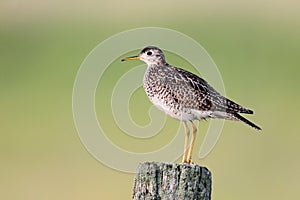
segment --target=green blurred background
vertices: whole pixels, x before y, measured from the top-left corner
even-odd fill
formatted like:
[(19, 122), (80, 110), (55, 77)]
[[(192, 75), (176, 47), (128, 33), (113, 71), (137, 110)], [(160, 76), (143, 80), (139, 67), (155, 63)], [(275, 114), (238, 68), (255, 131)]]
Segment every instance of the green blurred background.
[[(274, 1), (268, 0), (243, 2), (235, 0), (218, 2), (204, 1), (132, 1), (128, 2), (108, 1), (33, 0), (21, 1), (4, 0), (0, 2), (0, 48), (1, 126), (0, 153), (1, 157), (0, 174), (0, 199), (28, 199), (32, 200), (53, 199), (130, 199), (132, 190), (134, 175), (119, 172), (102, 165), (89, 154), (81, 143), (74, 125), (72, 115), (72, 89), (77, 71), (83, 60), (94, 47), (109, 36), (128, 29), (149, 26), (156, 26), (174, 29), (190, 36), (203, 45), (216, 63), (224, 80), (227, 96), (255, 110), (255, 115), (249, 118), (264, 128), (261, 134), (241, 123), (226, 122), (220, 139), (210, 155), (202, 160), (194, 159), (198, 163), (207, 167), (213, 172), (213, 188), (212, 199), (232, 200), (273, 199), (299, 199), (300, 179), (300, 140), (298, 124), (300, 104), (299, 84), (300, 22), (300, 4), (295, 1)], [(199, 152), (202, 137), (200, 130), (195, 152)], [(141, 91), (136, 94), (141, 96), (147, 105), (151, 105)], [(133, 106), (131, 110), (133, 115), (143, 116), (141, 112), (135, 111)], [(171, 138), (161, 134), (164, 142)], [(175, 64), (175, 59), (169, 58), (170, 63)], [(179, 126), (175, 120), (171, 124)]]

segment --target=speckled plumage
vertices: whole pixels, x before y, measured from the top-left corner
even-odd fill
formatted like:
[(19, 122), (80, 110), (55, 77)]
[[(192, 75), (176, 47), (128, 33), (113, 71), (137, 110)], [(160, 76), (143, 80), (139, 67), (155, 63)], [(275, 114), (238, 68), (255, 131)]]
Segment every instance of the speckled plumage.
[[(262, 129), (242, 116), (238, 113), (253, 114), (252, 110), (245, 108), (230, 100), (224, 97), (219, 93), (203, 79), (192, 73), (180, 68), (172, 66), (167, 63), (163, 52), (159, 48), (150, 46), (144, 48), (139, 54), (138, 56), (130, 57), (122, 60), (141, 60), (147, 63), (148, 66), (144, 76), (143, 85), (146, 93), (152, 103), (167, 114), (174, 118), (184, 122), (185, 128), (187, 121), (200, 120), (210, 118), (218, 118), (242, 121), (247, 124), (256, 129), (260, 130)], [(193, 127), (193, 133), (196, 128)]]
[[(252, 111), (243, 107), (224, 97), (220, 94), (203, 79), (183, 69), (172, 66), (165, 61), (163, 52), (156, 47), (146, 47), (141, 52), (141, 53), (149, 51), (149, 50), (158, 52), (159, 57), (156, 62), (148, 64), (148, 67), (144, 76), (143, 86), (147, 95), (153, 104), (172, 117), (182, 121), (199, 120), (209, 118), (222, 118), (236, 120), (240, 120), (241, 116), (237, 113), (243, 113), (252, 114)], [(249, 125), (255, 128), (259, 128), (252, 123), (247, 121)]]

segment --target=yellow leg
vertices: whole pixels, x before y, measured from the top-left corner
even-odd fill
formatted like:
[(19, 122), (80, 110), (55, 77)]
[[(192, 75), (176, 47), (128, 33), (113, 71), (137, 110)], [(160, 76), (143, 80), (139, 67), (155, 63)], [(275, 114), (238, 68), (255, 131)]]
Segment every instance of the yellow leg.
[(188, 127), (186, 122), (184, 120), (183, 123), (185, 130), (185, 139), (184, 152), (183, 156), (182, 163), (188, 163), (187, 157), (188, 149), (188, 143), (189, 139), (190, 131)]
[(187, 161), (189, 163), (193, 162), (192, 161), (192, 153), (194, 145), (196, 135), (197, 129), (193, 122), (191, 120), (192, 129), (192, 133), (191, 142), (188, 154)]

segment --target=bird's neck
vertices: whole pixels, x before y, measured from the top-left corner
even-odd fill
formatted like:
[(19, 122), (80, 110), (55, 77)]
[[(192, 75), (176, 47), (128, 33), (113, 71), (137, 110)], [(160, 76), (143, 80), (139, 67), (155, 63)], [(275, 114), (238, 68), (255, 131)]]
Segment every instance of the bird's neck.
[(160, 79), (164, 79), (164, 78), (167, 74), (169, 70), (170, 65), (166, 64), (161, 64), (155, 63), (157, 64), (148, 64), (147, 70), (146, 71), (144, 75), (144, 83), (148, 84), (157, 83)]
[(161, 68), (169, 66), (169, 64), (168, 63), (164, 61), (165, 62), (159, 62), (151, 63), (147, 63), (149, 69), (150, 68)]
[(143, 61), (149, 66), (147, 67), (152, 66), (165, 66), (169, 64), (164, 60), (160, 59), (158, 60), (151, 60)]

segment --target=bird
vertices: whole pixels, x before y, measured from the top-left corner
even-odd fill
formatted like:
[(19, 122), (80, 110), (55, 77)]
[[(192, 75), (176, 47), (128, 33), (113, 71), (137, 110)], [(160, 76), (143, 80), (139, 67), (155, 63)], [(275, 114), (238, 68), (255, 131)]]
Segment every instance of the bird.
[[(139, 60), (144, 62), (148, 65), (143, 80), (143, 86), (146, 93), (151, 102), (159, 109), (161, 110), (171, 117), (176, 119), (182, 122), (185, 130), (185, 136), (184, 149), (182, 159), (182, 163), (192, 163), (192, 154), (196, 136), (197, 128), (193, 121), (197, 120), (218, 119), (222, 119), (238, 121), (242, 122), (258, 130), (262, 129), (252, 122), (240, 115), (241, 114), (253, 114), (253, 111), (242, 106), (223, 96), (212, 87), (208, 82), (196, 75), (188, 71), (178, 67), (170, 65), (166, 61), (164, 52), (160, 48), (153, 46), (148, 46), (143, 48), (138, 55), (124, 58), (120, 61)], [(188, 122), (191, 123), (192, 133), (189, 145), (190, 131), (188, 127)]]

